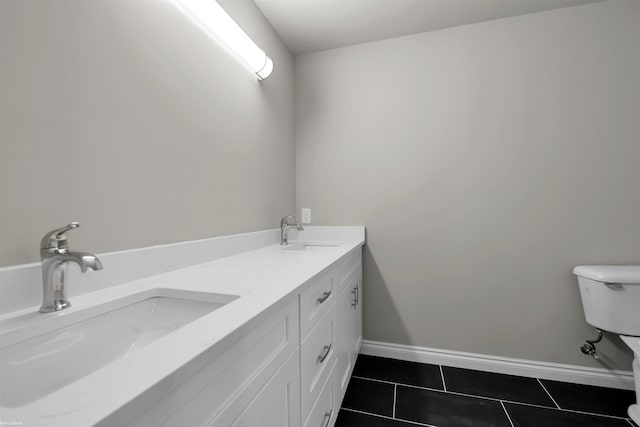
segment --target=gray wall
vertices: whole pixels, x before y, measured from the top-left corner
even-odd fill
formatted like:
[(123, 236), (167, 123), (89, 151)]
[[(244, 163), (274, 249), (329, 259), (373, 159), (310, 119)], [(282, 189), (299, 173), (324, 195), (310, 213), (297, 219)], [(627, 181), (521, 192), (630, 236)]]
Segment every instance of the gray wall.
[[(368, 245), (365, 255), (365, 339), (544, 361), (599, 366), (578, 352), (580, 342), (594, 334), (584, 319), (573, 267), (580, 264), (640, 263), (640, 2), (633, 0), (612, 1), (471, 25), (296, 57), (297, 208), (312, 207), (314, 225), (366, 224)], [(630, 370), (631, 354), (615, 336), (601, 345), (604, 366)]]
[(37, 261), (39, 239), (48, 230), (77, 219), (83, 226), (69, 237), (75, 249), (103, 252), (277, 227), (279, 218), (295, 207), (295, 165), (293, 94), (293, 58), (251, 0), (228, 0), (220, 2), (275, 62), (274, 73), (260, 84), (254, 75), (185, 18), (169, 1), (1, 0), (0, 5), (0, 249), (0, 266)]

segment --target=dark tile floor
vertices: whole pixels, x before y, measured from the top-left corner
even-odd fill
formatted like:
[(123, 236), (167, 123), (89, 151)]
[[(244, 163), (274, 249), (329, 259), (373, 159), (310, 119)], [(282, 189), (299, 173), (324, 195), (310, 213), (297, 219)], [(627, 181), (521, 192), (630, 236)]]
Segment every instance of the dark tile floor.
[(626, 410), (629, 405), (635, 402), (635, 394), (631, 391), (581, 385), (434, 365), (424, 364), (360, 355), (357, 362), (336, 423), (336, 427), (405, 427), (426, 426), (449, 427), (630, 427), (635, 425), (628, 417)]

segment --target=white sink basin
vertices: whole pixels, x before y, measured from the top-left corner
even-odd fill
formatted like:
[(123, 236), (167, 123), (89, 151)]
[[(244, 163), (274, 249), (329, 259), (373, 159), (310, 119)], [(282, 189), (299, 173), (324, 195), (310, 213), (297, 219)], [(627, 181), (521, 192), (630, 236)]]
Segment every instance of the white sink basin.
[(334, 248), (339, 246), (338, 244), (326, 243), (301, 242), (300, 242), (296, 242), (282, 247), (283, 250), (298, 251), (302, 251), (318, 249), (329, 248)]
[(7, 333), (2, 338), (0, 354), (0, 407), (17, 407), (30, 403), (78, 380), (114, 361), (134, 353), (143, 347), (234, 300), (238, 296), (166, 289), (154, 289), (93, 307), (53, 316), (36, 330), (37, 336), (33, 336), (33, 331), (14, 331), (7, 341)]

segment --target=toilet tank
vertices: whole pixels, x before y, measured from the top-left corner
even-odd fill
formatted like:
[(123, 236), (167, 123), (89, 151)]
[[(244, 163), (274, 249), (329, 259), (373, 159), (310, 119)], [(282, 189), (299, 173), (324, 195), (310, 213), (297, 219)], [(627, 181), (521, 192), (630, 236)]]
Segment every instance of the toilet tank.
[(640, 265), (635, 266), (578, 266), (572, 271), (578, 278), (579, 289), (587, 322), (596, 328), (623, 335), (640, 336)]

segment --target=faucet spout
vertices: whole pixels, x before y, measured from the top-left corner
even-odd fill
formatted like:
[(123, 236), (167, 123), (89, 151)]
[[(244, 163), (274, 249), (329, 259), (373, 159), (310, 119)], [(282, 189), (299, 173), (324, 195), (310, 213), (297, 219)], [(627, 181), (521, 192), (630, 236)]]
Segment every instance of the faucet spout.
[(77, 263), (83, 273), (90, 271), (98, 271), (103, 269), (101, 261), (93, 254), (86, 252), (67, 252), (66, 254), (56, 257), (61, 263), (69, 262)]

